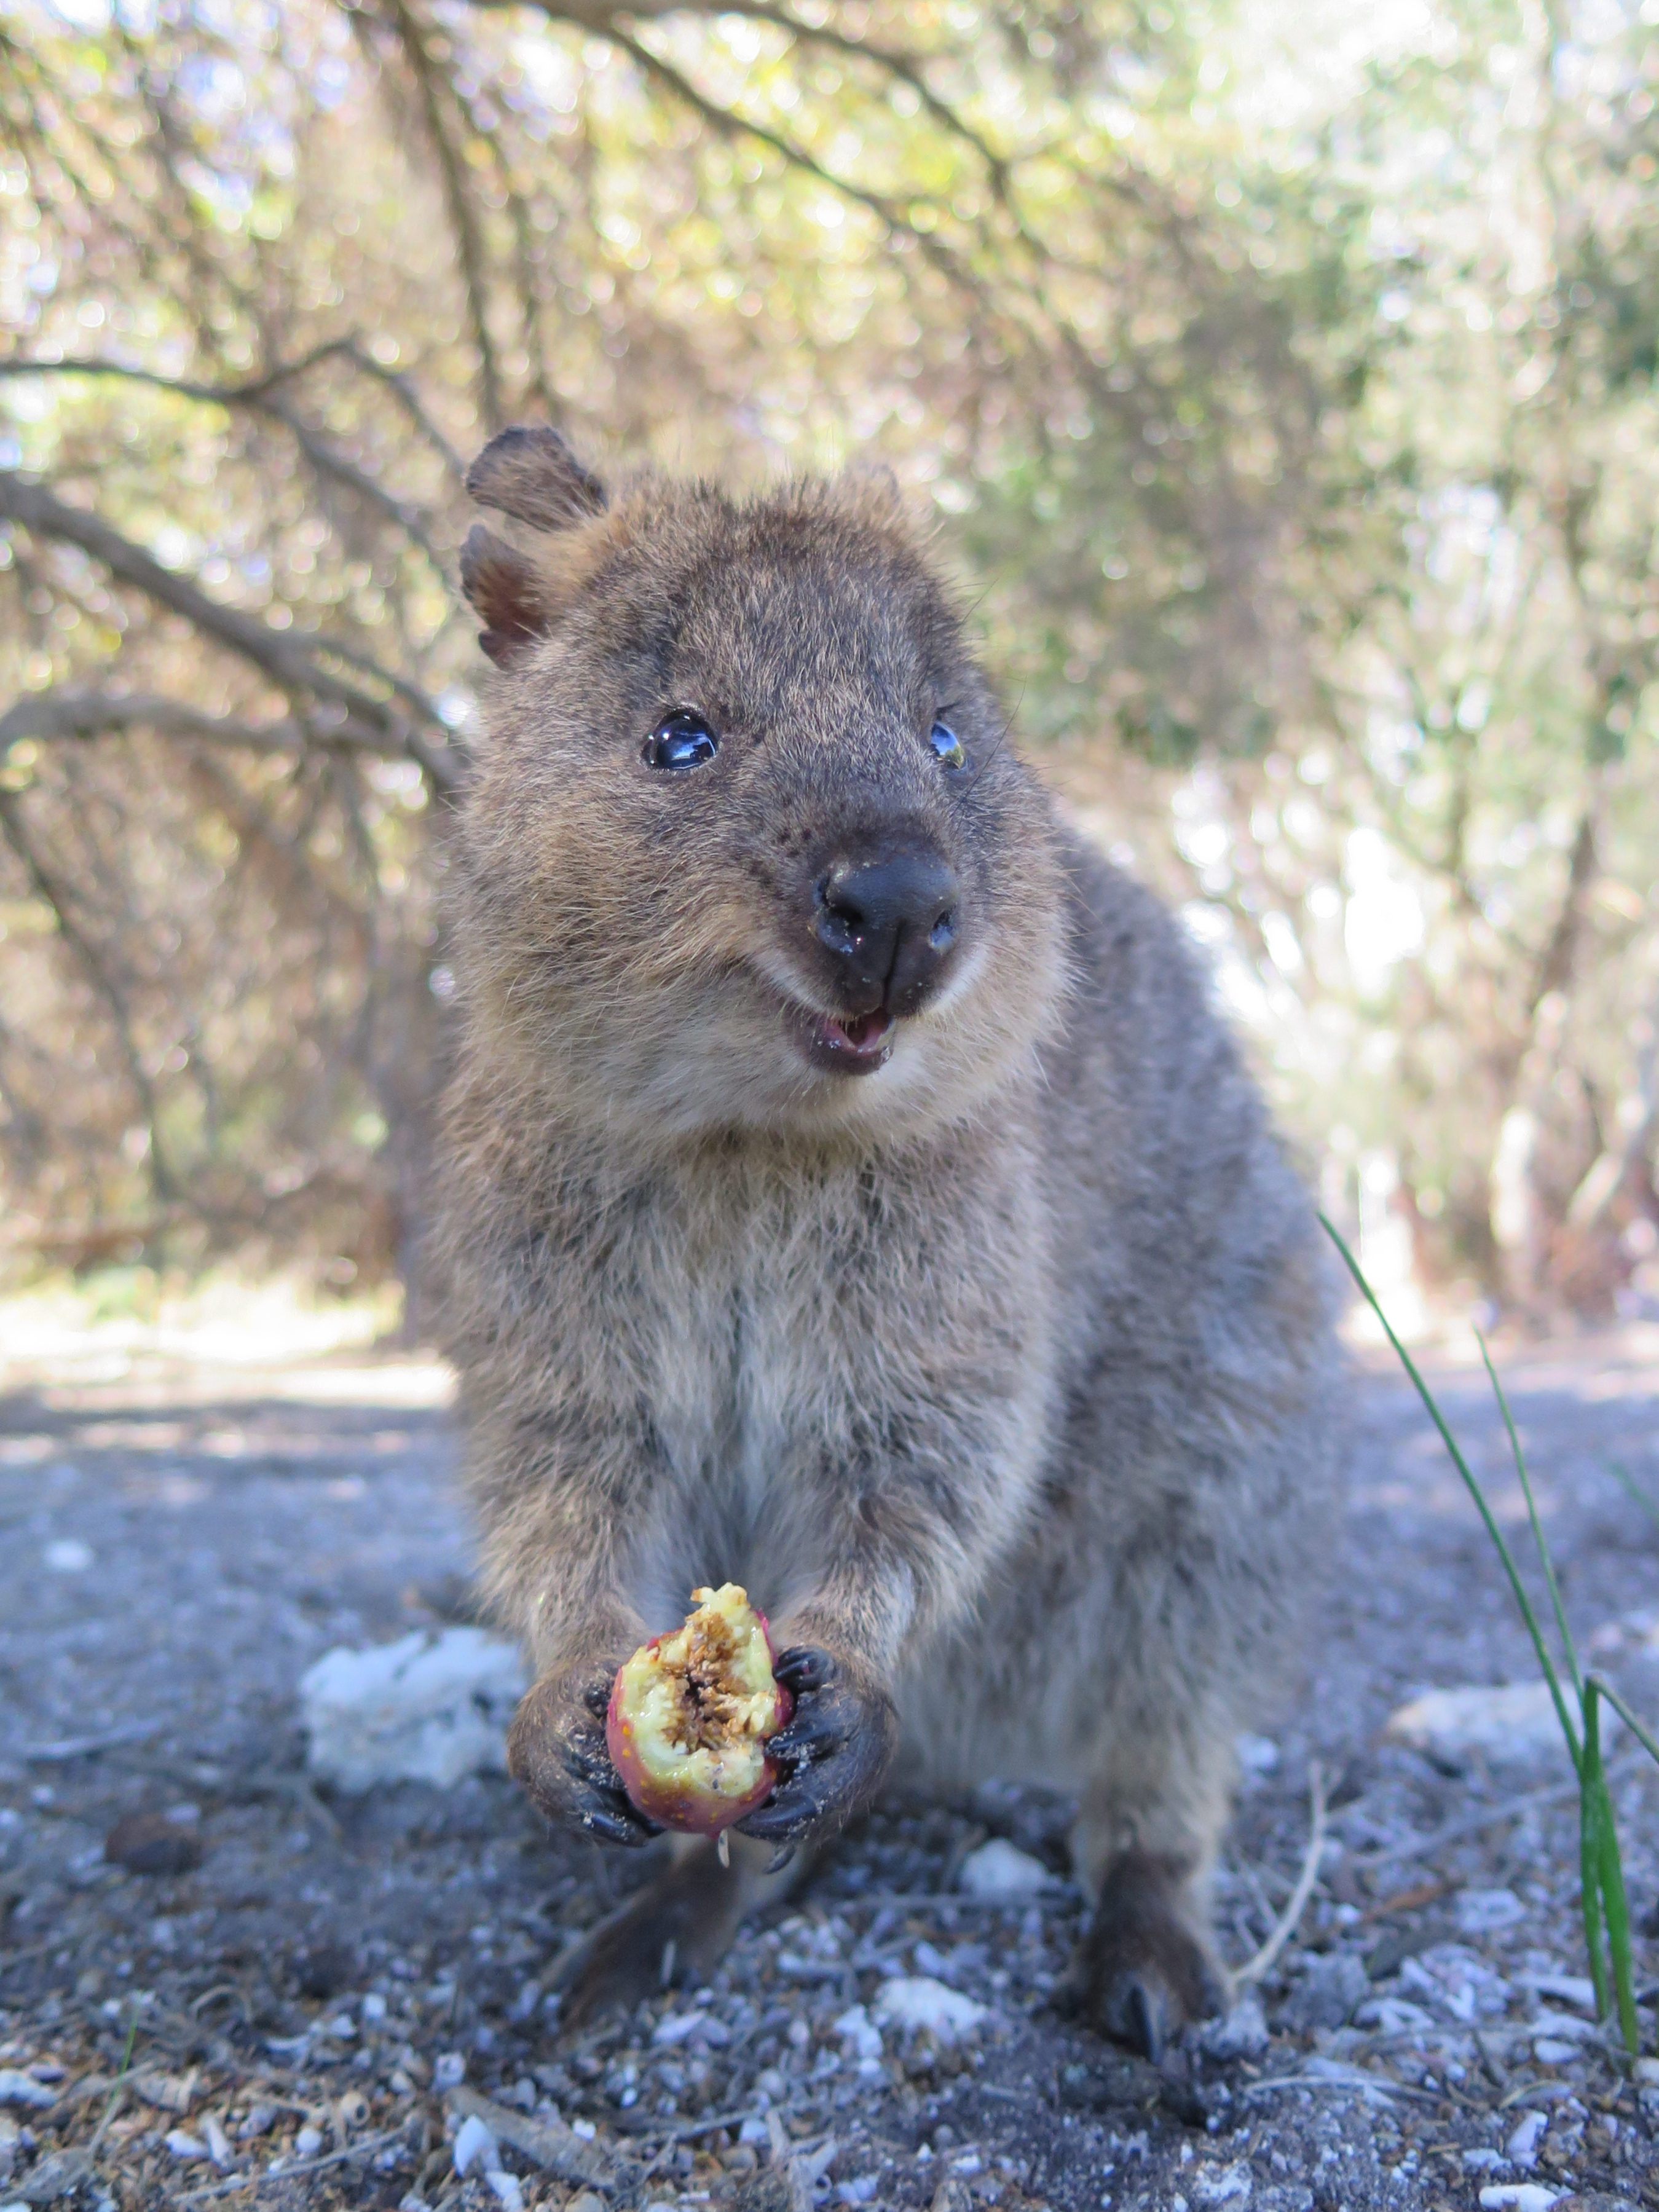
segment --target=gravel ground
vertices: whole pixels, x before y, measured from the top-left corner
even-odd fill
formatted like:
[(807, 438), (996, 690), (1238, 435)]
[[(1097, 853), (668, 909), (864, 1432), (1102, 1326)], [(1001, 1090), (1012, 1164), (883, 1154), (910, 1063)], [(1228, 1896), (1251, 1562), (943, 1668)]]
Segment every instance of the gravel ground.
[[(316, 1655), (465, 1616), (468, 1552), (443, 1372), (431, 1362), (356, 1356), (251, 1369), (129, 1354), (8, 1370), (0, 1428), (0, 2205), (305, 2207), (725, 2206), (763, 2212), (840, 2205), (1288, 2211), (1577, 2201), (1659, 2206), (1659, 2093), (1617, 2062), (1590, 2022), (1575, 1912), (1575, 1822), (1560, 1758), (1449, 1768), (1381, 1737), (1389, 1712), (1423, 1687), (1527, 1680), (1527, 1654), (1484, 1536), (1413, 1398), (1378, 1366), (1362, 1374), (1351, 1509), (1303, 1699), (1249, 1750), (1251, 1771), (1222, 1881), (1221, 1928), (1232, 1961), (1252, 1954), (1289, 1896), (1308, 1844), (1310, 1758), (1321, 1762), (1332, 1805), (1317, 1888), (1259, 1999), (1154, 2069), (1072, 2027), (1057, 2002), (1082, 1903), (1064, 1882), (1007, 1905), (973, 1900), (951, 1887), (966, 1854), (999, 1833), (1062, 1874), (1066, 1807), (1022, 1795), (940, 1808), (891, 1802), (842, 1844), (780, 1918), (747, 1931), (714, 1987), (571, 2038), (559, 2034), (554, 1960), (641, 1869), (546, 1834), (503, 1778), (329, 1800), (307, 1784), (294, 1685)], [(1659, 1494), (1659, 1330), (1516, 1352), (1506, 1364), (1575, 1627), (1641, 1708), (1659, 1711), (1659, 1535), (1607, 1470), (1615, 1461)], [(1445, 1361), (1431, 1370), (1512, 1528), (1522, 1510), (1479, 1370)], [(1659, 1897), (1656, 1788), (1626, 1751), (1615, 1784), (1638, 1919)], [(925, 1976), (986, 2008), (955, 2043), (880, 2024), (884, 1984)], [(456, 2169), (482, 2112), (497, 2152)]]

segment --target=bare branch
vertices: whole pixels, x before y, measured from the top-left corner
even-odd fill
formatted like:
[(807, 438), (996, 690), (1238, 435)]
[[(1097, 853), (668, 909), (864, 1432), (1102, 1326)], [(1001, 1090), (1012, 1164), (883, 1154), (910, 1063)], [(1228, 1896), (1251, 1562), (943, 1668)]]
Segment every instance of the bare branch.
[(38, 897), (52, 911), (60, 936), (75, 956), (111, 1016), (130, 1081), (149, 1133), (148, 1160), (152, 1189), (158, 1201), (170, 1203), (177, 1194), (161, 1148), (155, 1096), (134, 1041), (125, 999), (99, 954), (76, 921), (64, 892), (37, 854), (27, 832), (16, 796), (0, 788), (0, 834), (13, 849)]
[(483, 410), (489, 431), (500, 429), (504, 421), (499, 368), (488, 320), (483, 243), (459, 156), (446, 125), (438, 76), (426, 47), (423, 27), (402, 0), (389, 0), (389, 15), (400, 48), (414, 77), (428, 137), (440, 166), (461, 264), (461, 270), (478, 363)]
[[(363, 753), (386, 758), (407, 758), (407, 744), (349, 721), (330, 726), (291, 718), (260, 724), (204, 712), (185, 702), (155, 695), (115, 693), (90, 690), (50, 691), (22, 696), (0, 717), (0, 750), (26, 738), (43, 742), (86, 739), (137, 728), (270, 754), (289, 754), (312, 748)], [(444, 760), (444, 773), (453, 779), (459, 774), (456, 763)]]
[(407, 534), (447, 584), (450, 581), (448, 572), (429, 535), (427, 520), (421, 508), (388, 491), (376, 478), (323, 440), (290, 404), (276, 398), (262, 403), (262, 410), (285, 425), (319, 475), (334, 479), (377, 507)]
[[(1012, 161), (995, 152), (981, 134), (929, 86), (925, 73), (928, 61), (948, 57), (921, 54), (855, 38), (831, 26), (805, 23), (781, 6), (766, 4), (764, 0), (738, 0), (737, 4), (707, 10), (772, 25), (805, 45), (813, 45), (853, 60), (870, 63), (913, 89), (933, 120), (969, 145), (985, 164), (999, 198), (1006, 199)], [(619, 14), (636, 23), (686, 12), (684, 0), (636, 0), (625, 9), (554, 3), (554, 0), (534, 0), (539, 12), (554, 20), (565, 20), (610, 37)], [(479, 13), (519, 5), (519, 0), (471, 0)]]
[(977, 298), (982, 290), (938, 235), (921, 228), (893, 200), (836, 174), (796, 143), (762, 124), (725, 107), (705, 94), (677, 69), (613, 21), (603, 28), (603, 35), (630, 56), (647, 76), (653, 78), (726, 137), (749, 137), (770, 148), (787, 162), (876, 215), (889, 232), (912, 239), (944, 273)]
[(253, 665), (283, 692), (312, 696), (387, 740), (387, 748), (416, 757), (440, 789), (451, 790), (456, 781), (453, 759), (444, 742), (435, 744), (405, 722), (387, 698), (378, 697), (321, 665), (325, 654), (360, 667), (412, 708), (436, 732), (445, 729), (435, 704), (407, 680), (377, 667), (354, 649), (330, 638), (283, 632), (250, 615), (216, 601), (192, 581), (162, 567), (154, 557), (88, 510), (67, 505), (44, 485), (16, 472), (0, 471), (0, 517), (17, 521), (37, 533), (78, 546), (116, 576), (189, 621), (199, 631)]
[(465, 487), (465, 462), (441, 433), (428, 412), (410, 377), (377, 361), (356, 336), (336, 343), (333, 350), (362, 373), (379, 381), (397, 398), (412, 424), (441, 458), (447, 472), (458, 487)]
[(248, 407), (279, 414), (274, 396), (280, 387), (326, 361), (342, 359), (390, 391), (458, 485), (465, 484), (465, 463), (428, 415), (409, 377), (377, 362), (356, 336), (325, 342), (295, 362), (279, 364), (255, 378), (239, 384), (215, 384), (168, 376), (140, 366), (100, 356), (68, 358), (55, 361), (16, 357), (0, 362), (0, 378), (22, 374), (112, 376), (141, 383), (179, 397), (230, 408)]
[(420, 507), (390, 493), (378, 480), (324, 441), (290, 403), (275, 396), (275, 386), (285, 377), (272, 375), (249, 386), (215, 387), (168, 378), (152, 372), (109, 362), (37, 362), (26, 360), (0, 362), (0, 377), (27, 374), (76, 373), (119, 377), (200, 403), (252, 410), (283, 424), (319, 473), (334, 478), (377, 507), (406, 533), (447, 582), (446, 568), (429, 536), (427, 517)]

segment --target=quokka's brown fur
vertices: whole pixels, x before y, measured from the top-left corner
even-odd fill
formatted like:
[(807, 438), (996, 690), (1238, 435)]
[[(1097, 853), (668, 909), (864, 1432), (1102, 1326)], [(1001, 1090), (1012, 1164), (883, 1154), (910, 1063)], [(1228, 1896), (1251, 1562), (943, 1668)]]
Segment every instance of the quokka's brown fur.
[[(1309, 1209), (1182, 941), (1156, 902), (1073, 835), (1006, 737), (1005, 720), (890, 482), (798, 483), (747, 501), (647, 475), (608, 495), (550, 431), (507, 433), (474, 469), (475, 495), (520, 528), (470, 539), (463, 570), (499, 672), (491, 679), (457, 842), (455, 923), (464, 1036), (447, 1113), (444, 1268), (489, 1589), (538, 1674), (514, 1731), (514, 1766), (552, 1817), (625, 1843), (642, 1838), (610, 1769), (597, 1717), (611, 1670), (647, 1635), (679, 1621), (694, 1584), (743, 1582), (792, 1648), (802, 1693), (789, 1778), (750, 1832), (811, 1841), (866, 1804), (899, 1748), (904, 1779), (955, 1792), (991, 1776), (1056, 1784), (1077, 1795), (1076, 1869), (1098, 1901), (1078, 1985), (1098, 2024), (1150, 2047), (1216, 1994), (1204, 1890), (1230, 1804), (1236, 1734), (1258, 1715), (1309, 1577), (1332, 1474), (1333, 1297)], [(799, 1022), (842, 1012), (814, 927), (835, 854), (902, 848), (943, 856), (960, 883), (953, 951), (872, 1074), (825, 1073), (803, 1054)], [(751, 1850), (725, 1884), (701, 1845), (632, 1907), (587, 1960), (587, 2002), (655, 1982), (660, 1964), (704, 1972), (763, 1882)], [(671, 709), (694, 706), (720, 744), (714, 757), (681, 771), (647, 766), (641, 742)], [(929, 738), (939, 718), (962, 740), (965, 765), (942, 764)]]

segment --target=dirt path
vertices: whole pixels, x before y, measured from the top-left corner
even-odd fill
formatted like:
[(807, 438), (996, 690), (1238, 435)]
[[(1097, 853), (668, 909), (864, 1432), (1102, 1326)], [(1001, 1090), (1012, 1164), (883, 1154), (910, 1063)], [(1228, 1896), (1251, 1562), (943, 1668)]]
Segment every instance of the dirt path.
[[(1352, 1498), (1305, 1699), (1259, 1745), (1222, 1884), (1222, 1926), (1234, 1961), (1253, 1950), (1288, 1894), (1306, 1844), (1308, 1757), (1323, 1763), (1334, 1805), (1318, 1891), (1262, 1994), (1271, 2039), (1236, 2015), (1231, 2051), (1189, 2050), (1155, 2072), (1072, 2030), (1054, 2004), (1081, 1906), (1066, 1887), (1006, 1906), (939, 1888), (967, 1850), (994, 1831), (1059, 1868), (1064, 1808), (1013, 1798), (939, 1811), (891, 1806), (848, 1841), (782, 1923), (747, 1934), (713, 1993), (564, 2041), (544, 1984), (556, 1952), (637, 1870), (547, 1838), (501, 1778), (325, 1803), (306, 1788), (294, 1684), (330, 1644), (379, 1641), (464, 1610), (468, 1549), (442, 1372), (428, 1363), (356, 1359), (264, 1370), (131, 1362), (14, 1373), (0, 1405), (0, 2204), (511, 2204), (511, 2180), (454, 2177), (450, 2136), (470, 2091), (495, 2102), (495, 2134), (524, 2205), (563, 2205), (596, 2177), (599, 2205), (896, 2206), (1258, 2208), (1258, 2212), (1473, 2204), (1504, 2187), (1659, 2206), (1659, 2091), (1630, 2082), (1598, 2045), (1581, 1999), (1573, 1823), (1560, 1757), (1451, 1772), (1378, 1738), (1389, 1711), (1423, 1687), (1528, 1679), (1527, 1654), (1484, 1536), (1413, 1398), (1380, 1371), (1358, 1382)], [(1508, 1370), (1575, 1627), (1641, 1706), (1659, 1712), (1659, 1535), (1607, 1471), (1616, 1460), (1659, 1496), (1659, 1346), (1628, 1334), (1517, 1358)], [(945, 1983), (988, 2011), (957, 2046), (874, 2022), (884, 1984), (914, 1976)], [(1440, 1366), (1436, 1378), (1512, 1528), (1522, 1510), (1479, 1370)], [(1656, 1790), (1634, 1762), (1617, 1785), (1638, 1917), (1659, 1899)], [(118, 1819), (164, 1814), (177, 1873), (125, 1873), (102, 1856)]]

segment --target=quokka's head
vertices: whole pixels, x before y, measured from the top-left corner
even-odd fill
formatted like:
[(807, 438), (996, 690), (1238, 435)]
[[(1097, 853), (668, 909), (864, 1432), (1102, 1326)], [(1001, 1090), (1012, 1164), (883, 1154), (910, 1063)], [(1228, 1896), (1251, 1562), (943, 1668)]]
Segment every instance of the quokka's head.
[(1045, 805), (1006, 739), (1006, 720), (967, 647), (958, 617), (919, 550), (890, 478), (799, 483), (739, 502), (707, 486), (641, 477), (611, 495), (549, 428), (507, 430), (484, 449), (468, 480), (478, 502), (511, 519), (513, 542), (479, 525), (466, 541), (462, 577), (495, 664), (460, 843), (460, 947), (472, 1032), (574, 1112), (635, 1137), (740, 1128), (902, 1132), (960, 1118), (994, 1092), (1053, 1018), (1060, 981), (1060, 868)]

